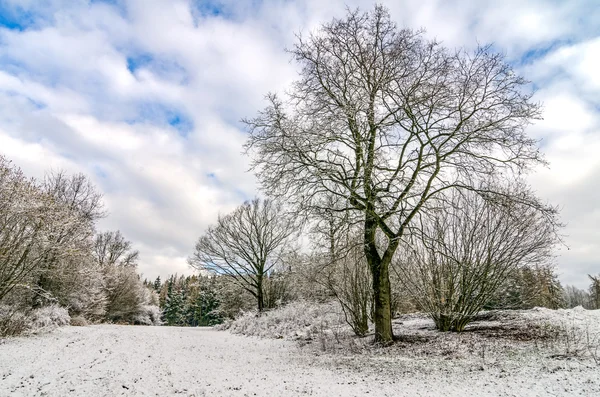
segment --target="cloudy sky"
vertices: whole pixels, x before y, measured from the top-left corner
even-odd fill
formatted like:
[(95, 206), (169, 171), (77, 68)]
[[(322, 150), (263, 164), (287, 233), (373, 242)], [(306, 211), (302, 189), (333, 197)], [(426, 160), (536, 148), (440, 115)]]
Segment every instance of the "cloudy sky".
[[(295, 77), (296, 69), (283, 49), (292, 45), (295, 33), (312, 31), (324, 21), (345, 15), (345, 5), (367, 9), (374, 5), (371, 1), (199, 0), (0, 0), (0, 151), (31, 176), (41, 177), (47, 169), (60, 169), (87, 174), (101, 189), (110, 215), (100, 223), (100, 229), (120, 229), (141, 253), (140, 271), (150, 278), (188, 272), (186, 257), (192, 252), (194, 241), (220, 212), (227, 212), (257, 193), (257, 186), (241, 147), (246, 135), (239, 119), (253, 115), (264, 106), (264, 93), (283, 90)], [(385, 2), (400, 27), (425, 28), (429, 36), (442, 41), (450, 48), (474, 46), (491, 42), (537, 88), (536, 99), (544, 104), (544, 120), (531, 127), (530, 133), (539, 139), (551, 167), (540, 170), (529, 179), (540, 196), (561, 207), (568, 249), (557, 251), (561, 281), (586, 288), (586, 273), (600, 273), (600, 23), (598, 0), (518, 0), (488, 1), (397, 0)]]

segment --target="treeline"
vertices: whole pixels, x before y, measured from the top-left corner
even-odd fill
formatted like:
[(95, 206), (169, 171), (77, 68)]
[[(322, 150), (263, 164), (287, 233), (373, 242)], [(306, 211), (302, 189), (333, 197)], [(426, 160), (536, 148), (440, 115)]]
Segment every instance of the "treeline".
[(48, 173), (41, 181), (26, 177), (21, 170), (4, 157), (0, 156), (0, 335), (14, 335), (38, 326), (72, 322), (79, 324), (105, 321), (154, 325), (159, 321), (158, 298), (153, 291), (144, 287), (136, 271), (139, 254), (119, 231), (97, 232), (96, 227), (98, 220), (105, 216), (101, 194), (83, 174), (69, 175), (63, 172)]
[(225, 293), (219, 280), (215, 277), (197, 276), (179, 276), (175, 275), (170, 276), (163, 284), (159, 276), (153, 283), (144, 280), (144, 284), (149, 288), (153, 289), (159, 297), (159, 303), (163, 324), (171, 326), (210, 326), (222, 323), (226, 312), (223, 304)]
[(584, 307), (585, 309), (596, 310), (600, 309), (600, 274), (595, 276), (587, 275), (591, 283), (587, 291), (585, 290), (579, 289), (573, 286), (568, 286), (564, 289), (565, 303), (566, 307), (570, 308), (580, 306)]
[[(244, 312), (252, 310), (256, 304), (255, 297), (237, 283), (235, 279), (226, 275), (204, 274), (188, 276), (174, 274), (168, 277), (164, 283), (159, 276), (154, 281), (144, 280), (143, 284), (157, 294), (161, 315), (162, 324), (169, 326), (211, 326), (220, 324), (227, 319), (233, 319)], [(292, 299), (291, 288), (288, 284), (290, 274), (273, 273), (266, 276), (264, 284), (265, 308), (270, 309), (286, 303)]]

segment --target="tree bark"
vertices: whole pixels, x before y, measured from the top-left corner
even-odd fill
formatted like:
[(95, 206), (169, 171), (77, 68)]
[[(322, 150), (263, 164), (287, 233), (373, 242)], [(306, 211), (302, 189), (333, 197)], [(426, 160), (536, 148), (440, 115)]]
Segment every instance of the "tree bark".
[(257, 278), (257, 296), (256, 294), (257, 299), (258, 309), (259, 313), (263, 311), (264, 309), (264, 305), (263, 284), (263, 275), (258, 275)]
[(372, 261), (371, 268), (373, 279), (373, 287), (375, 335), (375, 342), (385, 344), (393, 343), (393, 334), (391, 320), (391, 292), (389, 276), (389, 263), (385, 263), (381, 260), (379, 261)]
[(382, 257), (378, 254), (376, 243), (376, 231), (377, 227), (375, 221), (367, 218), (365, 222), (365, 255), (372, 274), (372, 281), (374, 308), (375, 343), (388, 344), (393, 342), (393, 334), (391, 320), (391, 291), (389, 275), (389, 265), (391, 261), (391, 255), (387, 254), (391, 247), (386, 250), (386, 254)]

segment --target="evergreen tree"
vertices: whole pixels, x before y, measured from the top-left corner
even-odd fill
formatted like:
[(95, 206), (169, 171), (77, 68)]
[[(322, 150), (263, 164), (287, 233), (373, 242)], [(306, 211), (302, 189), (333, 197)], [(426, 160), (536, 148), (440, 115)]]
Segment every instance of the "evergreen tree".
[(154, 282), (153, 285), (154, 290), (158, 293), (160, 293), (161, 289), (161, 283), (160, 276), (158, 276)]
[(198, 326), (210, 326), (222, 323), (225, 316), (221, 308), (222, 302), (220, 284), (218, 279), (214, 277), (205, 277), (196, 275), (185, 277), (174, 275), (169, 277), (166, 282), (162, 284), (159, 294), (160, 304), (162, 311), (162, 319), (165, 325)]
[(180, 291), (176, 289), (174, 277), (171, 277), (168, 283), (167, 295), (165, 301), (163, 313), (163, 320), (166, 325), (181, 325), (183, 306), (184, 302)]
[(224, 320), (219, 309), (220, 301), (218, 297), (213, 283), (208, 284), (201, 286), (200, 292), (195, 303), (194, 321), (199, 326), (210, 326), (219, 324)]

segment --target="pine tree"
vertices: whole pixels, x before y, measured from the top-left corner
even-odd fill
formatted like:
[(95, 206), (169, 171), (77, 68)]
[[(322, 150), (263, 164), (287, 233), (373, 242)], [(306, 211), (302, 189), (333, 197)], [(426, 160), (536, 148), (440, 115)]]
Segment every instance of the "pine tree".
[(198, 277), (194, 276), (190, 281), (190, 291), (187, 304), (187, 321), (190, 326), (210, 326), (218, 324), (224, 320), (220, 310), (220, 302), (214, 281), (208, 278)]
[(184, 302), (180, 291), (176, 289), (174, 277), (171, 277), (168, 283), (168, 287), (167, 294), (165, 301), (163, 313), (163, 320), (166, 325), (181, 325), (182, 319), (183, 306)]
[(154, 290), (158, 293), (160, 293), (161, 287), (162, 286), (161, 283), (160, 276), (158, 276), (154, 282), (153, 285)]

